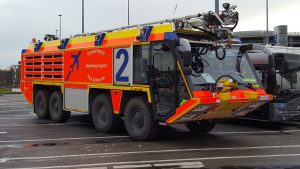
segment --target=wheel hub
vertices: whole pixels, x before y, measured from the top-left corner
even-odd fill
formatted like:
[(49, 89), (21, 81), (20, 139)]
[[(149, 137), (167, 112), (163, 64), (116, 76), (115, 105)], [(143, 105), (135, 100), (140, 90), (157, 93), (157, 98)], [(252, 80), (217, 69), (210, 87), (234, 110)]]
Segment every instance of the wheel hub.
[(133, 120), (133, 124), (134, 124), (136, 128), (141, 129), (143, 127), (144, 123), (144, 117), (142, 113), (138, 111), (136, 112), (135, 112)]
[(42, 111), (44, 107), (43, 102), (42, 104), (42, 99), (40, 98), (38, 98), (38, 107), (40, 111)]
[(54, 114), (58, 115), (59, 113), (59, 107), (58, 100), (57, 99), (53, 99), (52, 106), (50, 107), (54, 107), (52, 109)]
[(106, 108), (102, 107), (101, 107), (99, 112), (99, 116), (98, 116), (100, 121), (102, 122), (106, 122), (107, 120), (107, 114), (106, 116), (107, 111)]
[(59, 107), (57, 102), (55, 102), (54, 107), (54, 111), (57, 115), (59, 111)]

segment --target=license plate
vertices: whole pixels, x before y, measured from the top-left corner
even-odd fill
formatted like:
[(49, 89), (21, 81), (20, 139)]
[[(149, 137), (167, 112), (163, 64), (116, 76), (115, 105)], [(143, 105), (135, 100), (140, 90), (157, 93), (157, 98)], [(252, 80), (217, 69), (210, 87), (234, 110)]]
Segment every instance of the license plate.
[(270, 100), (269, 97), (270, 96), (259, 96), (259, 100)]

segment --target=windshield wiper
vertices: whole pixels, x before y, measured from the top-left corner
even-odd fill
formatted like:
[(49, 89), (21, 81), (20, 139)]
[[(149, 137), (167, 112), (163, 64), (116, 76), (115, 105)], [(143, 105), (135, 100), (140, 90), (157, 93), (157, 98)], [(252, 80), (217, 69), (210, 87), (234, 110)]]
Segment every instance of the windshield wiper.
[(239, 86), (240, 85), (244, 86), (250, 89), (256, 89), (255, 86), (254, 88), (252, 83), (245, 83), (237, 82)]
[(203, 83), (201, 84), (194, 84), (194, 86), (214, 86), (214, 83)]
[(233, 71), (230, 72), (235, 73), (239, 75), (243, 78), (245, 78), (243, 74), (239, 72)]

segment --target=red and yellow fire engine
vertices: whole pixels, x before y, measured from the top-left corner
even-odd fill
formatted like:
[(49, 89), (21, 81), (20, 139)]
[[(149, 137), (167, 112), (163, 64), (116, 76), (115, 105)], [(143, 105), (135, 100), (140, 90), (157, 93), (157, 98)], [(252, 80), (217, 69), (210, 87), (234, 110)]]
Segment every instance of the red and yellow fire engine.
[(45, 119), (50, 118), (55, 122), (67, 122), (71, 111), (90, 113), (96, 129), (102, 132), (113, 132), (125, 126), (129, 134), (133, 139), (140, 140), (153, 139), (157, 134), (159, 125), (167, 125), (184, 122), (191, 131), (207, 132), (214, 128), (214, 119), (230, 118), (241, 116), (257, 108), (272, 99), (271, 95), (266, 94), (260, 83), (246, 53), (247, 47), (232, 44), (232, 29), (236, 26), (238, 19), (238, 13), (234, 11), (236, 6), (230, 6), (220, 14), (211, 12), (145, 24), (125, 27), (86, 34), (75, 35), (69, 38), (60, 39), (47, 35), (44, 42), (33, 40), (27, 48), (22, 51), (22, 66), (21, 89), (28, 102), (34, 105), (34, 110), (38, 118)]

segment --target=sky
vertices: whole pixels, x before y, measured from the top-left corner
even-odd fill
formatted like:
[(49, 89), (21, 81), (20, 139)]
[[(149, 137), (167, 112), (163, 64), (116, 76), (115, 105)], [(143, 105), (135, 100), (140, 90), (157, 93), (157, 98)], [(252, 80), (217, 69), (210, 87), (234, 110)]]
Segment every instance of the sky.
[[(32, 38), (43, 40), (43, 34), (55, 34), (55, 30), (59, 29), (59, 14), (62, 14), (62, 37), (68, 37), (75, 34), (81, 33), (81, 6), (82, 0), (0, 0), (0, 69), (5, 69), (12, 65), (17, 64), (20, 59), (20, 54), (22, 49), (27, 47)], [(214, 0), (130, 0), (130, 24), (136, 24), (150, 22), (169, 18), (178, 17), (214, 10)], [(85, 32), (91, 32), (114, 28), (127, 25), (127, 0), (85, 0)], [(240, 21), (235, 31), (256, 30), (262, 30), (266, 29), (266, 11), (265, 0), (220, 0), (220, 4), (227, 2), (238, 5), (237, 10), (240, 14)], [(299, 32), (300, 25), (299, 16), (300, 0), (269, 0), (269, 29), (271, 30), (278, 25), (288, 25), (288, 32)], [(174, 14), (174, 9), (177, 3), (177, 7)]]

